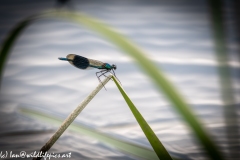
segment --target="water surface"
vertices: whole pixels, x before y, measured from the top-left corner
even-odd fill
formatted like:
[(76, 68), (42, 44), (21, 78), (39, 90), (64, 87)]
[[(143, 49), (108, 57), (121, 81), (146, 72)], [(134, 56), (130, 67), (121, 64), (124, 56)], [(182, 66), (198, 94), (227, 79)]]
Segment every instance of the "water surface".
[[(78, 54), (90, 58), (117, 65), (116, 73), (127, 93), (172, 156), (182, 159), (206, 159), (204, 152), (195, 139), (189, 129), (162, 93), (157, 90), (152, 82), (132, 59), (116, 47), (95, 33), (82, 26), (58, 19), (43, 19), (35, 22), (26, 29), (16, 42), (6, 66), (2, 82), (1, 95), (1, 132), (0, 149), (18, 152), (22, 150), (29, 152), (37, 150), (44, 144), (57, 128), (49, 124), (23, 116), (18, 111), (18, 107), (28, 107), (32, 109), (38, 109), (65, 117), (72, 112), (75, 108), (99, 83), (95, 75), (96, 70), (80, 70), (73, 67), (66, 62), (59, 61), (57, 57), (64, 57), (68, 54)], [(227, 147), (224, 129), (225, 125), (223, 117), (223, 104), (221, 98), (217, 65), (210, 26), (207, 3), (203, 1), (190, 1), (182, 0), (177, 2), (173, 1), (120, 1), (106, 1), (101, 2), (73, 1), (68, 7), (73, 10), (80, 11), (100, 19), (128, 37), (144, 50), (147, 55), (159, 67), (182, 94), (192, 108), (208, 129), (223, 150)], [(147, 147), (151, 147), (113, 82), (111, 81), (106, 85), (107, 91), (101, 90), (98, 94), (77, 118), (76, 121), (83, 124), (118, 138)], [(123, 153), (92, 138), (67, 131), (52, 148), (51, 152), (65, 153), (72, 152), (72, 159), (140, 159), (129, 154)], [(41, 11), (55, 7), (57, 3), (46, 1), (29, 1), (2, 1), (0, 21), (0, 38), (2, 42), (7, 34), (16, 23), (28, 16)], [(236, 101), (239, 104), (240, 85), (238, 81), (239, 77), (239, 63), (237, 53), (236, 36), (229, 31), (228, 38), (232, 78)], [(240, 111), (238, 106), (237, 112), (239, 116)]]

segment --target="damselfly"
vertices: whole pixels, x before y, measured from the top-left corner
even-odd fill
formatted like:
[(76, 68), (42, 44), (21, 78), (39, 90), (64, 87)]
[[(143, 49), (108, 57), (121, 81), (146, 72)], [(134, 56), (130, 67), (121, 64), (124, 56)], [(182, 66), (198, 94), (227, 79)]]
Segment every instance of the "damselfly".
[[(111, 65), (107, 63), (103, 63), (103, 62), (91, 59), (86, 58), (78, 55), (72, 54), (68, 54), (66, 58), (57, 58), (60, 60), (68, 61), (69, 63), (78, 68), (81, 69), (95, 68), (100, 70), (102, 71), (96, 72), (97, 79), (98, 77), (99, 82), (103, 84), (100, 79), (101, 76), (106, 76), (105, 74), (109, 72), (110, 73), (111, 73), (116, 77), (114, 70), (118, 69), (116, 68), (118, 67), (114, 64)], [(106, 89), (104, 85), (103, 85), (105, 89)]]

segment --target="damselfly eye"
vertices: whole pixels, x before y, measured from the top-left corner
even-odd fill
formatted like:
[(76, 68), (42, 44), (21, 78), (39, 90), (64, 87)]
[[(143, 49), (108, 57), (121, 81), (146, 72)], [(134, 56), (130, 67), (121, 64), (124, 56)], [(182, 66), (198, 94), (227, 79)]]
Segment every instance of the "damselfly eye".
[(115, 71), (117, 68), (118, 67), (114, 64), (113, 63), (112, 67)]

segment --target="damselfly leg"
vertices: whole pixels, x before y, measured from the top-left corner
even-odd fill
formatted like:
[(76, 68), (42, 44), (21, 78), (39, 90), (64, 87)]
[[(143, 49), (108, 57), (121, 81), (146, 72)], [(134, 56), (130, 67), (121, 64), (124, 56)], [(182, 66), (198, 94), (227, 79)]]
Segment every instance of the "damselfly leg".
[[(106, 77), (105, 73), (110, 72), (107, 70), (103, 70), (99, 72), (96, 72), (96, 75), (100, 83), (102, 83), (102, 84), (105, 89), (106, 90), (107, 90), (100, 79), (101, 76), (104, 75)], [(101, 73), (100, 77), (99, 75), (98, 77), (98, 73)]]
[[(116, 78), (120, 83), (121, 84), (120, 80), (118, 79), (113, 69), (111, 70), (103, 70), (99, 72), (96, 72), (96, 75), (99, 81), (100, 82), (101, 82), (100, 78), (103, 74), (106, 78), (108, 76), (104, 75), (109, 72), (115, 76)], [(98, 77), (98, 73), (102, 73), (99, 75)], [(105, 86), (104, 88), (106, 89)], [(112, 72), (111, 73), (111, 71), (112, 71)]]
[[(104, 70), (96, 73), (102, 73), (102, 74), (98, 76), (99, 78), (103, 75), (106, 77), (108, 77), (104, 74), (110, 71), (107, 70)], [(103, 72), (104, 72), (105, 73), (103, 73)]]

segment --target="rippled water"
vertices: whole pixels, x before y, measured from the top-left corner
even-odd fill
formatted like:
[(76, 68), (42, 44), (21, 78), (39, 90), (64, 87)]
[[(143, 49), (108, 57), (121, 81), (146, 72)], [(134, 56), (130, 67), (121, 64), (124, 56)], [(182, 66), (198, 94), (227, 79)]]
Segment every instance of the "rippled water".
[[(89, 30), (81, 26), (61, 20), (51, 19), (44, 19), (36, 22), (29, 26), (18, 39), (12, 51), (4, 73), (1, 91), (1, 116), (0, 146), (1, 150), (18, 151), (25, 150), (29, 152), (40, 149), (57, 128), (42, 122), (25, 117), (17, 112), (17, 107), (24, 107), (45, 110), (65, 117), (99, 84), (95, 74), (96, 70), (80, 70), (73, 67), (66, 62), (58, 61), (57, 57), (65, 57), (68, 53), (76, 54), (117, 65), (116, 73), (126, 91), (132, 99), (134, 103), (172, 156), (182, 159), (206, 159), (204, 152), (200, 147), (185, 124), (161, 93), (156, 90), (152, 82), (137, 65), (133, 60), (116, 47)], [(214, 136), (214, 138), (224, 150), (226, 143), (224, 131), (225, 124), (222, 114), (222, 104), (217, 67), (206, 1), (176, 1), (150, 1), (146, 2), (138, 1), (122, 1), (80, 2), (72, 1), (69, 7), (98, 18), (128, 37), (144, 50), (148, 56), (162, 69), (170, 80), (177, 87), (196, 113)], [(98, 94), (77, 118), (76, 121), (121, 139), (151, 148), (151, 147), (113, 82), (106, 84), (107, 91), (101, 90)], [(51, 151), (62, 153), (72, 152), (72, 159), (139, 159), (139, 158), (123, 153), (92, 138), (67, 131), (53, 147)], [(22, 19), (30, 15), (56, 6), (55, 2), (43, 1), (3, 1), (1, 6), (0, 27), (1, 42), (13, 26)], [(237, 103), (239, 103), (240, 85), (238, 81), (240, 65), (238, 61), (236, 39), (235, 35), (229, 32), (228, 44), (232, 71), (232, 79)], [(238, 106), (238, 116), (240, 111)]]

